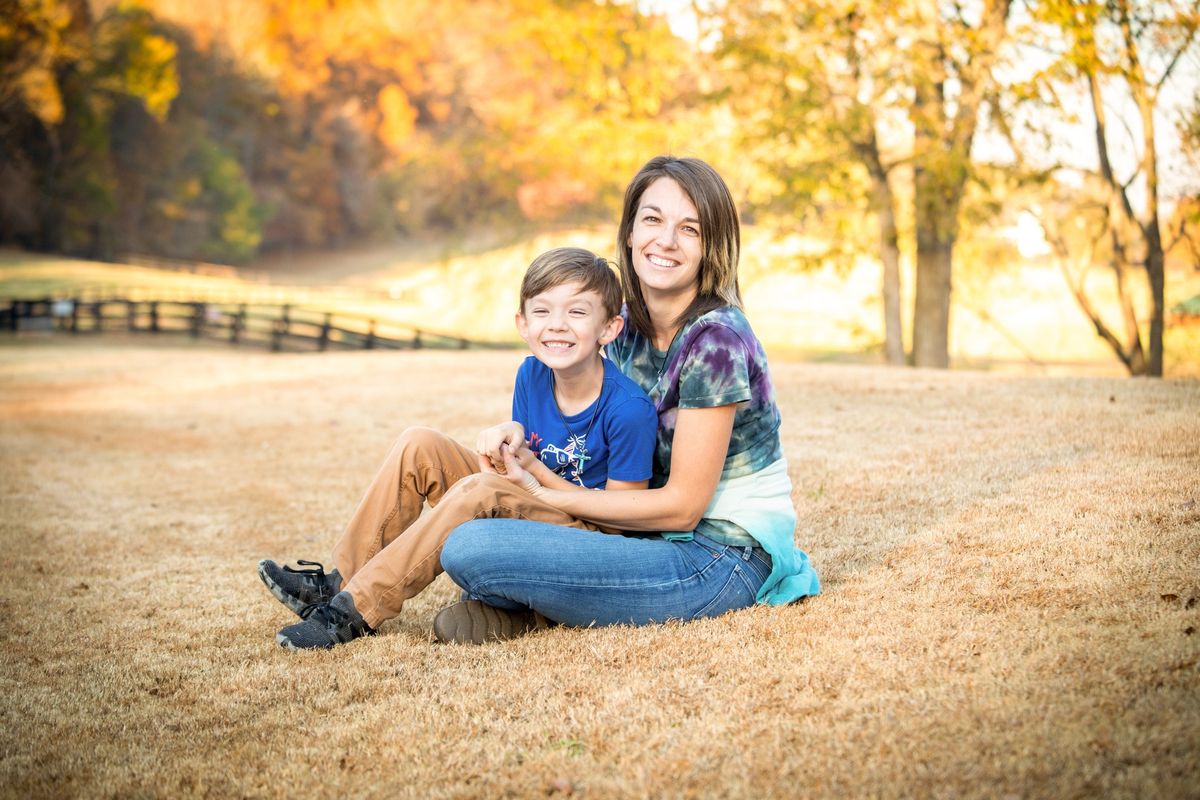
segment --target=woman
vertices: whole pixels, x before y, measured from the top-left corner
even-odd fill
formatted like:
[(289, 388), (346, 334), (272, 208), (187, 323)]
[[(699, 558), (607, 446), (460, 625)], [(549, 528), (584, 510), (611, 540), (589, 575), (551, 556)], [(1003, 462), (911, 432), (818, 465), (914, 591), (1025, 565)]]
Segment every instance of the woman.
[(662, 156), (647, 162), (627, 188), (618, 236), (621, 272), (627, 298), (625, 330), (608, 348), (608, 356), (649, 394), (658, 411), (658, 437), (651, 488), (617, 493), (564, 492), (543, 487), (520, 467), (527, 451), (508, 454), (507, 477), (562, 511), (628, 534), (611, 535), (525, 520), (476, 520), (457, 527), (440, 554), (442, 567), (464, 591), (465, 600), (438, 613), (434, 635), (445, 641), (483, 641), (508, 638), (553, 621), (574, 626), (647, 623), (712, 616), (759, 602), (779, 605), (819, 592), (819, 582), (804, 553), (793, 546), (795, 516), (779, 433), (780, 418), (765, 356), (742, 311), (737, 275), (740, 233), (736, 208), (724, 180), (703, 161)]

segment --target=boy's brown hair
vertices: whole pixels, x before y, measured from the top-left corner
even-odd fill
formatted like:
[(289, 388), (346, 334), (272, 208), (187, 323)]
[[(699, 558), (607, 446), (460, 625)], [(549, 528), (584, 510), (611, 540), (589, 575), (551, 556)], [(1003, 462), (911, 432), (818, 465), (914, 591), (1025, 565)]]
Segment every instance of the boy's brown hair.
[(620, 316), (622, 302), (622, 289), (616, 272), (605, 259), (583, 248), (561, 247), (546, 251), (533, 260), (526, 272), (520, 288), (520, 310), (523, 314), (525, 304), (530, 298), (563, 284), (573, 282), (580, 283), (583, 291), (594, 291), (599, 295), (608, 318)]

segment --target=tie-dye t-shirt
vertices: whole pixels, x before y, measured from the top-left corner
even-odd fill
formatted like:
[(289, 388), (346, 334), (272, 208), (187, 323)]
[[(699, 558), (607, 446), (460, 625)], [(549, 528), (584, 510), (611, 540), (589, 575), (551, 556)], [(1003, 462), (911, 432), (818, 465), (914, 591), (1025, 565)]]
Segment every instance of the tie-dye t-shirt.
[[(764, 350), (754, 334), (742, 310), (727, 305), (703, 315), (683, 326), (666, 352), (660, 351), (627, 323), (619, 337), (607, 347), (607, 354), (624, 374), (632, 378), (646, 391), (657, 410), (659, 421), (651, 487), (663, 486), (669, 477), (672, 446), (678, 410), (737, 404), (732, 435), (720, 479), (725, 480), (758, 472), (784, 456), (779, 434), (780, 416)], [(737, 531), (729, 531), (722, 539), (735, 541)]]

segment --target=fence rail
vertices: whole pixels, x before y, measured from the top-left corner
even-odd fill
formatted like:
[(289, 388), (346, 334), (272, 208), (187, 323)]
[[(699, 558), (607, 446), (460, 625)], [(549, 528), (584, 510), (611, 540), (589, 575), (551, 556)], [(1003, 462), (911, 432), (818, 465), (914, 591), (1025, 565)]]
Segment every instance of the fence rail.
[(343, 349), (504, 348), (508, 345), (476, 341), (366, 316), (281, 305), (168, 300), (44, 298), (33, 300), (0, 300), (0, 330), (57, 331), (80, 335), (114, 332), (184, 335), (226, 341), (232, 344), (263, 345), (274, 351)]

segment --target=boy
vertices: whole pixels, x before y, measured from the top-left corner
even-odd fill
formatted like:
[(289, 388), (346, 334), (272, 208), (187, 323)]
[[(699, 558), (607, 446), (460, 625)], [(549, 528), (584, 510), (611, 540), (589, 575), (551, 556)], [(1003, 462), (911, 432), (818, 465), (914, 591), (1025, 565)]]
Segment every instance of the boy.
[[(518, 370), (510, 420), (480, 432), (474, 452), (429, 429), (409, 429), (399, 438), (334, 550), (335, 570), (327, 575), (321, 565), (302, 561), (316, 569), (297, 571), (268, 560), (259, 563), (258, 573), (273, 595), (303, 618), (277, 633), (277, 642), (290, 649), (327, 648), (374, 632), (380, 623), (397, 615), (404, 601), (425, 588), (441, 571), (437, 558), (448, 535), (458, 524), (482, 517), (517, 517), (594, 530), (598, 527), (565, 514), (521, 490), (502, 477), (505, 450), (515, 451), (519, 463), (545, 486), (580, 489), (645, 489), (651, 474), (658, 415), (644, 392), (601, 355), (601, 349), (622, 330), (620, 284), (607, 262), (585, 249), (557, 248), (535, 258), (522, 281), (517, 330), (532, 352)], [(419, 513), (425, 500), (433, 507), (423, 516)], [(447, 623), (471, 625), (471, 619)]]

